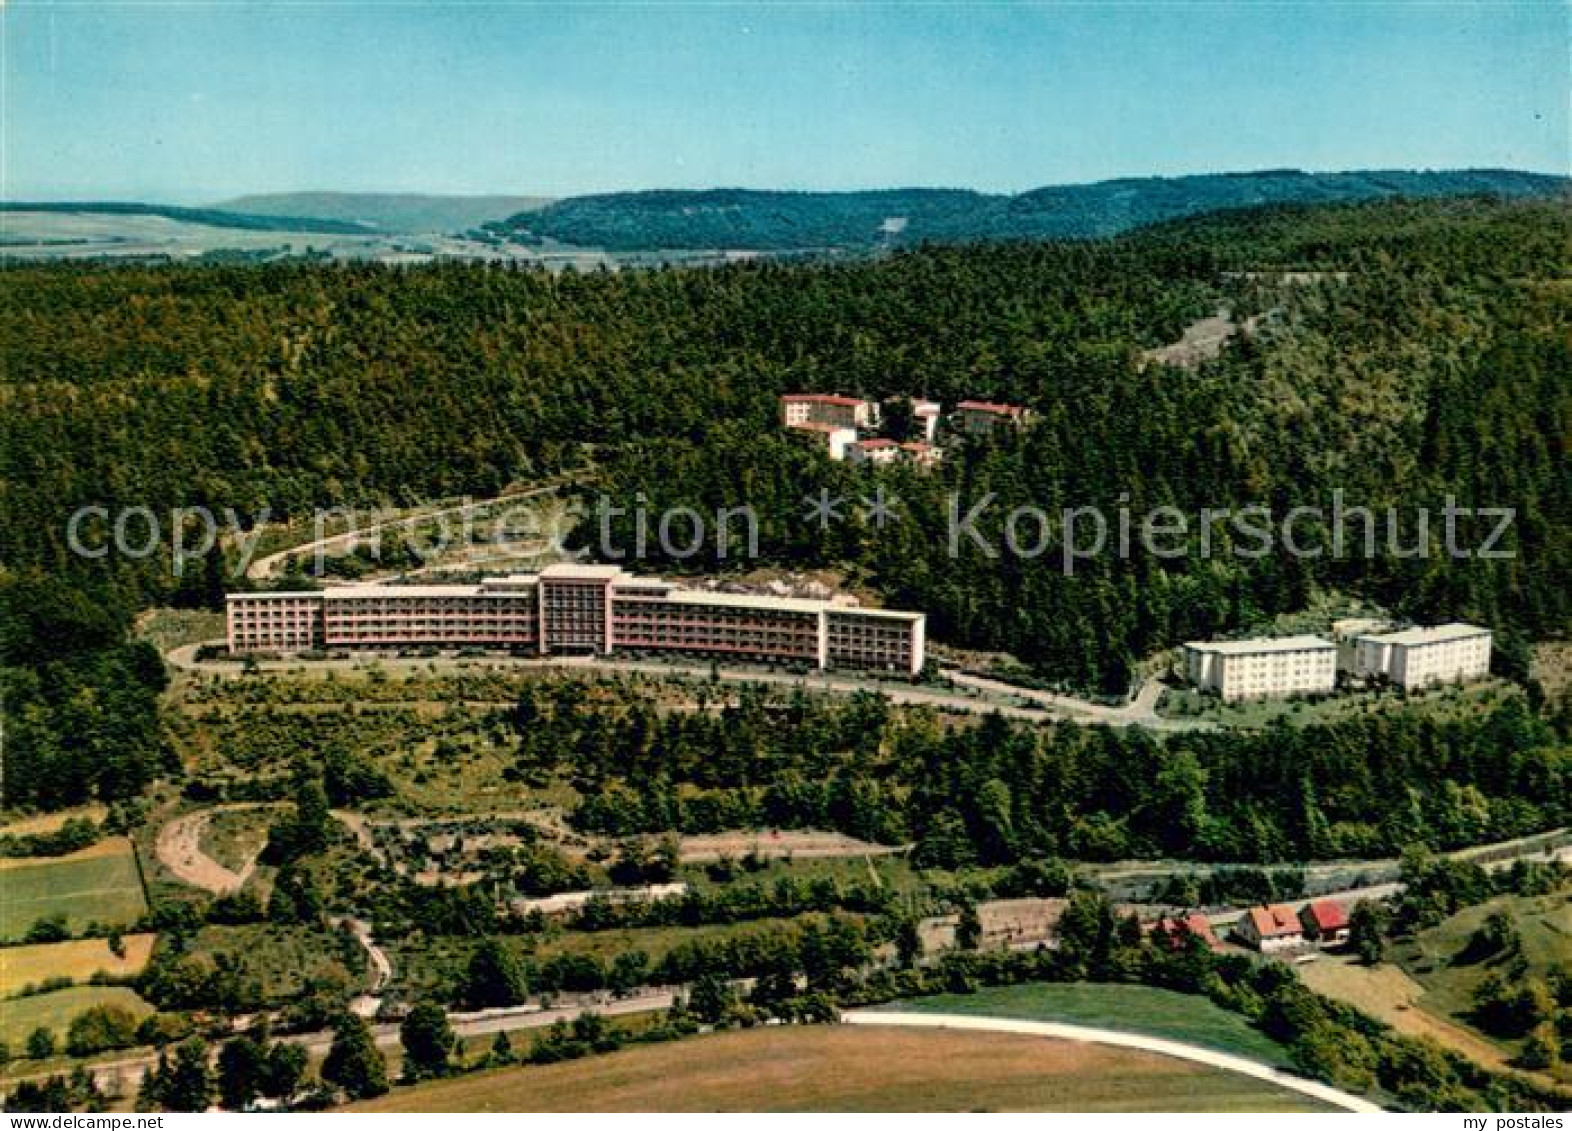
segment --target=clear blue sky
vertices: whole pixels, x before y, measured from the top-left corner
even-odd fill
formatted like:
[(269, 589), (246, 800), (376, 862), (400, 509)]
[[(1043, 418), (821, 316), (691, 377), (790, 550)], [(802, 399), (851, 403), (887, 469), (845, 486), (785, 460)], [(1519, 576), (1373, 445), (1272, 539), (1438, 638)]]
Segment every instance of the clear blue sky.
[(909, 185), (963, 186), (1002, 191), (1108, 177), (1293, 166), (1310, 169), (1490, 166), (1568, 172), (1568, 6), (1564, 3), (854, 5), (306, 3), (290, 5), (12, 2), (0, 10), (4, 76), (3, 193), (10, 198), (111, 198), (203, 203), (241, 192), (317, 189), (565, 194), (635, 188), (727, 185), (831, 189)]

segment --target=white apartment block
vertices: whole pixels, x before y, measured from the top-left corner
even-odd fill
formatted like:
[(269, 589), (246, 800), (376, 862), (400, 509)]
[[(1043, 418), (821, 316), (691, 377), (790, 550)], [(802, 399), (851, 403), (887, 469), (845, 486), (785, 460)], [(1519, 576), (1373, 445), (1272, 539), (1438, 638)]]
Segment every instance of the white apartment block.
[(313, 592), (228, 594), (227, 600), (228, 645), (232, 653), (295, 652), (325, 648), (489, 647), (540, 654), (658, 652), (750, 661), (797, 663), (816, 668), (865, 668), (919, 675), (925, 661), (925, 616), (920, 613), (843, 605), (828, 601), (689, 590), (659, 578), (634, 576), (614, 565), (558, 564), (535, 573), (493, 578), (471, 585), (351, 584)]
[(1258, 638), (1236, 641), (1186, 643), (1183, 647), (1186, 679), (1196, 687), (1217, 692), (1226, 701), (1305, 694), (1332, 693), (1336, 684), (1337, 646), (1316, 636), (1304, 635), (1279, 638)]
[(1489, 671), (1492, 643), (1492, 630), (1462, 623), (1450, 623), (1431, 627), (1417, 627), (1390, 633), (1360, 635), (1354, 638), (1353, 675), (1365, 678), (1383, 678), (1398, 686), (1412, 690), (1444, 683), (1459, 682), (1485, 677)]

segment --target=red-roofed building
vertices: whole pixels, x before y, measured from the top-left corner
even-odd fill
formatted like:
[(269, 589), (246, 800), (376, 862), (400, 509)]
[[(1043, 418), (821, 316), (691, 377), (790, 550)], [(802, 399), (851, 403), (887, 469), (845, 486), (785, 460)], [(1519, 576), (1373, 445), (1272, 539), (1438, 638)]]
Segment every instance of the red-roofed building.
[(968, 435), (987, 436), (998, 426), (1020, 426), (1030, 422), (1031, 411), (1021, 406), (990, 402), (969, 400), (960, 402), (957, 406), (962, 431)]
[(1263, 953), (1272, 953), (1300, 947), (1305, 943), (1303, 926), (1292, 908), (1281, 904), (1252, 907), (1239, 922), (1235, 931), (1243, 941)]
[(1349, 920), (1347, 912), (1341, 904), (1331, 900), (1317, 900), (1309, 903), (1302, 909), (1299, 916), (1306, 938), (1324, 948), (1338, 947), (1347, 944), (1349, 936)]
[(1198, 938), (1214, 951), (1222, 947), (1207, 916), (1199, 912), (1193, 912), (1183, 918), (1173, 917), (1162, 917), (1149, 926), (1153, 932), (1166, 937), (1172, 949), (1179, 950), (1190, 937)]
[(885, 438), (871, 438), (858, 441), (848, 445), (847, 454), (852, 463), (886, 464), (894, 462), (901, 453), (900, 447), (895, 441)]
[(905, 442), (900, 445), (901, 452), (907, 460), (919, 466), (928, 467), (936, 465), (942, 457), (942, 449), (932, 444), (919, 441)]

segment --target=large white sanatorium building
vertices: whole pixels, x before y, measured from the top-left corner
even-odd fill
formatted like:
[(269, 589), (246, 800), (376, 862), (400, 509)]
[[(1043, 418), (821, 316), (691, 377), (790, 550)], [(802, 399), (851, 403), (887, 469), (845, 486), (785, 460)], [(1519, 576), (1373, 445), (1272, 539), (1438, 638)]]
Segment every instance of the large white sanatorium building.
[(1358, 635), (1353, 640), (1353, 674), (1358, 677), (1382, 677), (1406, 689), (1417, 689), (1442, 683), (1459, 682), (1488, 675), (1493, 636), (1489, 629), (1461, 623), (1450, 623), (1431, 627), (1417, 627), (1391, 633)]
[(1303, 635), (1279, 638), (1259, 638), (1237, 641), (1187, 643), (1183, 647), (1187, 680), (1196, 686), (1215, 691), (1225, 700), (1285, 696), (1297, 693), (1322, 694), (1335, 690), (1338, 652), (1334, 644), (1315, 636)]
[(925, 659), (925, 617), (922, 613), (839, 605), (830, 601), (723, 593), (685, 589), (661, 578), (633, 576), (614, 565), (558, 564), (534, 573), (495, 578), (469, 585), (352, 584), (311, 592), (230, 593), (227, 598), (228, 646), (233, 653), (292, 652), (326, 648), (485, 647), (551, 653), (675, 652), (745, 660), (804, 664), (818, 668), (863, 668), (919, 674)]

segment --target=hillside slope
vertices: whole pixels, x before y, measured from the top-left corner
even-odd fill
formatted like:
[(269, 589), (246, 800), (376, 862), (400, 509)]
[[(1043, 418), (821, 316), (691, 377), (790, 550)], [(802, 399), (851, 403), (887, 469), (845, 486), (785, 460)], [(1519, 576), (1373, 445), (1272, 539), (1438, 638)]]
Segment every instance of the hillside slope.
[(260, 216), (305, 216), (354, 224), (384, 232), (408, 234), (462, 232), (499, 217), (532, 212), (552, 202), (550, 197), (510, 195), (462, 195), (316, 192), (295, 192), (241, 196), (215, 205), (218, 209)]
[(738, 189), (634, 192), (573, 197), (487, 225), (489, 230), (526, 245), (546, 240), (616, 251), (707, 248), (785, 251), (832, 248), (867, 249), (883, 245), (981, 240), (1081, 238), (1114, 235), (1149, 224), (1218, 211), (1270, 205), (1345, 203), (1397, 197), (1418, 198), (1473, 195), (1512, 197), (1548, 195), (1566, 188), (1565, 178), (1504, 170), (1307, 173), (1293, 169), (1262, 172), (1113, 180), (1091, 184), (1044, 187), (1011, 197), (948, 189), (906, 189), (835, 193), (757, 191)]

